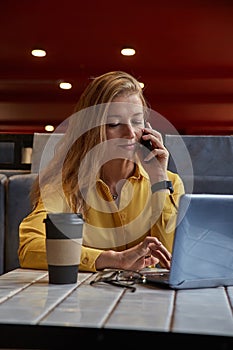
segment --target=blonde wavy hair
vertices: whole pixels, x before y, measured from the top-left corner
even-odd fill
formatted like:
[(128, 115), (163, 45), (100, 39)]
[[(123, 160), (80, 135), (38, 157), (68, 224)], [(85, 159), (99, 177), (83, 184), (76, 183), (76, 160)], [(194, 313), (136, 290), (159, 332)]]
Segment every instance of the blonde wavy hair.
[(86, 209), (82, 193), (92, 185), (96, 183), (96, 179), (100, 174), (100, 165), (99, 161), (102, 155), (102, 151), (86, 159), (86, 154), (97, 145), (106, 141), (106, 125), (107, 113), (109, 105), (117, 96), (122, 95), (138, 94), (145, 109), (148, 105), (143, 95), (142, 89), (137, 79), (125, 72), (119, 71), (112, 71), (92, 79), (92, 80), (83, 92), (74, 110), (74, 114), (70, 117), (66, 132), (57, 145), (56, 145), (54, 157), (47, 167), (40, 172), (31, 192), (31, 199), (34, 206), (38, 203), (41, 193), (42, 188), (46, 187), (46, 192), (53, 194), (60, 182), (66, 199), (71, 211), (75, 212), (79, 211), (84, 213)]

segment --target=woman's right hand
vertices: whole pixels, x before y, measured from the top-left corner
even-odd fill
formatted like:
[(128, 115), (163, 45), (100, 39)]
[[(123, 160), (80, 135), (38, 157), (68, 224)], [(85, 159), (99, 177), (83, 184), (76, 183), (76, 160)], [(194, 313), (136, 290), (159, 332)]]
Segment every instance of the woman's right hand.
[(153, 266), (159, 263), (162, 266), (167, 269), (170, 269), (171, 257), (170, 253), (156, 237), (151, 237), (149, 236), (144, 239), (145, 240), (137, 245), (121, 252), (109, 251), (105, 251), (97, 258), (96, 263), (96, 269), (112, 268), (137, 271), (149, 266)]

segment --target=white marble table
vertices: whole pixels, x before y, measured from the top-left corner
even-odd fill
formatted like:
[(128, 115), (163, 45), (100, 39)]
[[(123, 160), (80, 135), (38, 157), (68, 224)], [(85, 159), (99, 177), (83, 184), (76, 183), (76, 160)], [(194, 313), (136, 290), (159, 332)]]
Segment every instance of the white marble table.
[(233, 349), (233, 287), (176, 291), (143, 285), (138, 285), (136, 290), (133, 294), (128, 290), (108, 285), (89, 285), (94, 274), (86, 273), (78, 273), (78, 284), (60, 285), (49, 285), (47, 271), (37, 270), (17, 269), (0, 276), (0, 348), (49, 349), (54, 348), (75, 348), (79, 337), (86, 341), (89, 346), (104, 345), (125, 342), (135, 344), (142, 341), (147, 343), (165, 341), (186, 348), (191, 345), (204, 346), (214, 349)]

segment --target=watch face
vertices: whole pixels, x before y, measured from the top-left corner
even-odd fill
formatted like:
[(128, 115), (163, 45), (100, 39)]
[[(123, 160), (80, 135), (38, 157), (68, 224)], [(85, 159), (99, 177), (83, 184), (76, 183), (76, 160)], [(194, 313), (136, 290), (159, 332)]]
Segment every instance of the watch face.
[(171, 181), (167, 181), (167, 187), (172, 195), (173, 191), (174, 193), (173, 185), (172, 187), (172, 182)]
[(168, 181), (168, 188), (171, 194), (172, 193), (174, 192), (174, 187), (173, 189), (172, 182), (170, 181)]

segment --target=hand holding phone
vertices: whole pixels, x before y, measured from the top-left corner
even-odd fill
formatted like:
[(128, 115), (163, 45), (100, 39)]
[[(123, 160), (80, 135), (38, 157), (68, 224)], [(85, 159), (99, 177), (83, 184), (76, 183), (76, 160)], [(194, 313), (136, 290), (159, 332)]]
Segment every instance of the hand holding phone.
[[(152, 151), (153, 150), (153, 146), (151, 141), (149, 140), (145, 140), (142, 138), (141, 137), (141, 141), (140, 141), (142, 145), (143, 145), (150, 151)], [(145, 135), (148, 133), (144, 132), (143, 131), (143, 135)], [(145, 128), (146, 126), (146, 121), (144, 124)]]
[[(152, 144), (150, 140), (145, 140), (141, 138), (141, 144), (146, 147), (150, 152), (151, 150), (152, 152), (153, 148)], [(146, 133), (143, 133), (144, 136)]]

